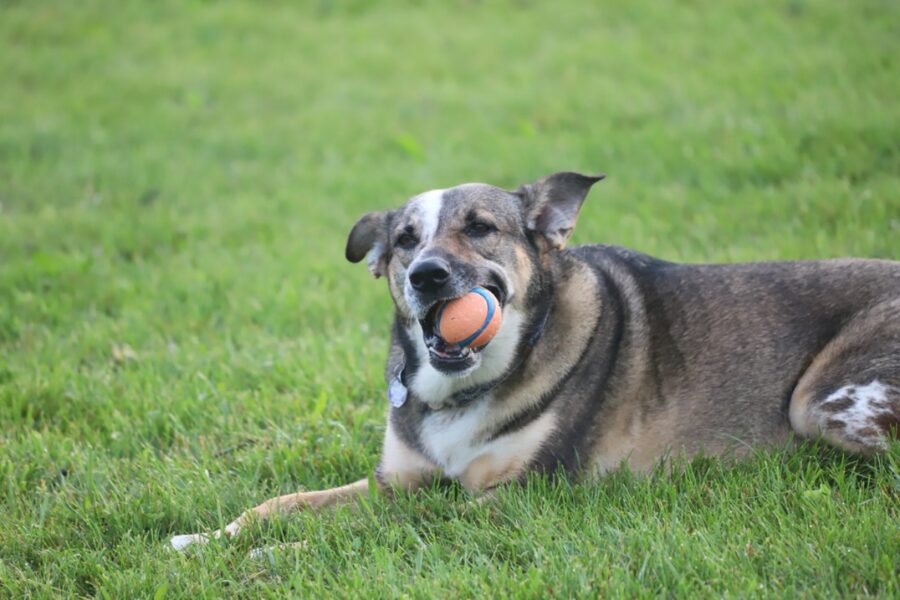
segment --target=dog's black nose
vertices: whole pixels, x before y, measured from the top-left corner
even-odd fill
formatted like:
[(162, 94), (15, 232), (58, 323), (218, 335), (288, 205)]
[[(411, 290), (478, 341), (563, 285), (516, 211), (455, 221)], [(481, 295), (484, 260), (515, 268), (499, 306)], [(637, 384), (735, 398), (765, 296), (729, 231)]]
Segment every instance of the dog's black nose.
[(419, 263), (410, 271), (409, 276), (410, 283), (416, 291), (423, 292), (434, 292), (439, 290), (449, 279), (451, 274), (449, 264), (444, 260), (440, 258), (430, 258)]

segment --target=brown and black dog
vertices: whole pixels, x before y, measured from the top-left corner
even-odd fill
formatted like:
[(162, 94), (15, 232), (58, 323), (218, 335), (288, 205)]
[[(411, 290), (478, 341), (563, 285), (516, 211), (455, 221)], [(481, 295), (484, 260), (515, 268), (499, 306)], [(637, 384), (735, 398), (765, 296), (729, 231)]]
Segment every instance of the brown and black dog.
[[(375, 477), (379, 488), (412, 490), (440, 477), (456, 479), (472, 492), (483, 492), (533, 471), (552, 472), (562, 469), (579, 478), (595, 476), (623, 465), (645, 471), (666, 458), (785, 443), (791, 434), (824, 439), (850, 451), (867, 453), (882, 449), (900, 424), (900, 262), (856, 259), (716, 265), (673, 264), (618, 247), (598, 245), (565, 249), (586, 194), (601, 177), (561, 172), (510, 191), (479, 183), (419, 194), (397, 210), (366, 214), (350, 232), (345, 256), (354, 263), (367, 258), (372, 274), (386, 278), (396, 309), (386, 374), (390, 403), (381, 461)], [(461, 296), (478, 285), (492, 291), (502, 304), (504, 317), (498, 335), (483, 349), (446, 344), (434, 331), (434, 308), (439, 302)], [(353, 499), (368, 491), (367, 478), (343, 487), (277, 497), (243, 514), (223, 531), (236, 534), (248, 518), (299, 509), (312, 509)], [(203, 533), (172, 538), (176, 548), (209, 539)]]

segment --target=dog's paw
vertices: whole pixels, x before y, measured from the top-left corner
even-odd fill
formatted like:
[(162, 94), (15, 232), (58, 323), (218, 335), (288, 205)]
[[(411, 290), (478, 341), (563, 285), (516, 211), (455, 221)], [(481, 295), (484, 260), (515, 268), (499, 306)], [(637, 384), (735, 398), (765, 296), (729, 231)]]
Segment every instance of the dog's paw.
[(238, 534), (241, 528), (241, 523), (238, 521), (234, 521), (224, 528), (224, 530), (217, 530), (210, 535), (204, 534), (190, 534), (173, 536), (170, 541), (171, 547), (177, 551), (184, 552), (189, 547), (193, 545), (205, 545), (212, 539), (218, 539), (224, 536), (228, 537), (232, 537)]
[(175, 550), (181, 552), (185, 552), (187, 548), (193, 545), (203, 545), (209, 543), (209, 537), (204, 534), (189, 534), (185, 535), (177, 535), (172, 537), (170, 541), (171, 547)]

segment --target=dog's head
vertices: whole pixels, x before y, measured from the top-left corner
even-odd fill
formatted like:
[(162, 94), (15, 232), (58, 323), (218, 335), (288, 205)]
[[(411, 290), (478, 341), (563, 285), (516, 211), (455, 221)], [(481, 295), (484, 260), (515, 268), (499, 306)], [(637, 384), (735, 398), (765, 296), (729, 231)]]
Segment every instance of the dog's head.
[[(565, 172), (552, 175), (510, 191), (484, 184), (466, 184), (443, 190), (433, 190), (414, 197), (397, 210), (369, 213), (359, 220), (350, 233), (346, 248), (346, 258), (355, 263), (367, 258), (370, 271), (377, 277), (386, 276), (400, 321), (412, 339), (417, 339), (417, 350), (439, 374), (449, 377), (467, 377), (490, 366), (490, 371), (502, 371), (515, 351), (530, 314), (534, 312), (551, 253), (564, 247), (574, 227), (579, 210), (591, 186), (604, 177)], [(471, 349), (448, 346), (434, 332), (434, 309), (437, 303), (464, 295), (477, 285), (492, 291), (502, 304), (504, 317), (499, 333), (485, 348)]]

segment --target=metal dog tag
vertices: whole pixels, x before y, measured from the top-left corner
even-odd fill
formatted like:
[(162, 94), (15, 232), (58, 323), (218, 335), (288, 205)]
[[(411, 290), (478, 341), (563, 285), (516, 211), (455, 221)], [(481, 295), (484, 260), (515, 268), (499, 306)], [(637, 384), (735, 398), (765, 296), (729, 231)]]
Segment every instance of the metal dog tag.
[(407, 399), (408, 391), (406, 387), (401, 380), (400, 374), (398, 374), (390, 382), (387, 393), (389, 401), (392, 407), (399, 408), (403, 406)]

